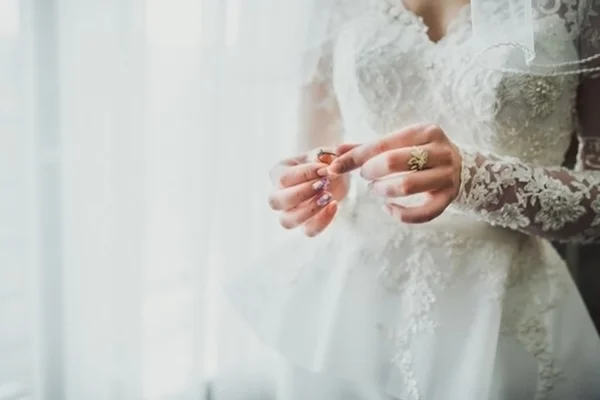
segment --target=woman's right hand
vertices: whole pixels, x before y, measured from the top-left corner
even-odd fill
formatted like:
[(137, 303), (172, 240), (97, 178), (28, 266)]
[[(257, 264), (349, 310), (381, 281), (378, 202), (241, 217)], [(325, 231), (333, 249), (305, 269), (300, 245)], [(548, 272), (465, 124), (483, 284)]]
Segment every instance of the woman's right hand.
[[(273, 190), (269, 197), (269, 204), (273, 210), (279, 212), (280, 225), (286, 229), (292, 229), (303, 227), (306, 236), (313, 237), (321, 233), (332, 221), (338, 209), (338, 203), (347, 195), (349, 188), (349, 175), (327, 176), (327, 164), (315, 160), (309, 155), (317, 152), (310, 152), (306, 154), (279, 162), (272, 170), (270, 175), (273, 185)], [(340, 155), (350, 150), (355, 145), (342, 145), (337, 148), (335, 154)]]

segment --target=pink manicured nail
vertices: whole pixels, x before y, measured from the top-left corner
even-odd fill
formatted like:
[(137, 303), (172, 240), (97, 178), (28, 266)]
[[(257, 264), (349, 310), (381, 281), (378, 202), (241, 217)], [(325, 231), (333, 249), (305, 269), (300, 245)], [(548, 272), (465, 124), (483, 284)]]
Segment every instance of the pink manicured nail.
[(329, 187), (330, 183), (328, 179), (327, 178), (323, 178), (313, 184), (313, 189), (316, 191), (320, 191), (325, 189)]
[(319, 207), (323, 207), (327, 205), (331, 200), (332, 199), (332, 195), (328, 193), (324, 193), (317, 201), (317, 204)]

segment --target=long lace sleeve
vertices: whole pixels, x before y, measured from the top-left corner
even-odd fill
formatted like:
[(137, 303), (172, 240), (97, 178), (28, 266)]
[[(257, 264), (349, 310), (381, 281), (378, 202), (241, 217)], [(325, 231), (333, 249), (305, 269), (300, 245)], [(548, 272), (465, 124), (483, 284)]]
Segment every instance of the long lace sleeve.
[[(310, 150), (319, 147), (332, 147), (340, 143), (343, 139), (343, 124), (333, 83), (335, 68), (334, 64), (335, 60), (334, 53), (335, 43), (340, 32), (345, 23), (369, 10), (370, 4), (362, 0), (311, 0), (315, 13), (312, 18), (316, 21), (320, 21), (310, 27), (313, 36), (328, 38), (324, 41), (316, 40), (319, 44), (315, 52), (310, 50), (307, 54), (307, 59), (314, 60), (303, 64), (314, 65), (314, 67), (308, 68), (306, 84), (302, 86), (299, 118), (300, 116), (299, 126), (300, 130), (298, 147), (302, 151)], [(314, 35), (314, 31), (319, 31), (318, 26), (322, 27), (325, 33)], [(303, 4), (308, 4), (306, 0), (302, 0)], [(309, 43), (313, 42), (309, 38)]]
[(323, 52), (311, 80), (301, 88), (299, 119), (298, 149), (302, 152), (319, 147), (330, 147), (340, 143), (342, 139), (343, 131), (338, 105), (333, 84), (333, 59), (330, 46)]
[(579, 136), (579, 146), (576, 169), (572, 170), (562, 167), (551, 168), (533, 167), (517, 159), (474, 151), (462, 150), (463, 162), (460, 191), (455, 203), (462, 209), (491, 224), (508, 228), (562, 242), (596, 242), (600, 240), (600, 116), (596, 109), (600, 84), (597, 79), (591, 79), (588, 83), (580, 85), (578, 111), (581, 128)]

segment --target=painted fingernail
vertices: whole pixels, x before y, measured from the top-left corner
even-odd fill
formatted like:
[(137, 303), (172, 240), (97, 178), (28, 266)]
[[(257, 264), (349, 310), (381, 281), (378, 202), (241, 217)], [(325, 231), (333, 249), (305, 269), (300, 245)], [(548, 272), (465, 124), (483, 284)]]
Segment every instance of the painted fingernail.
[(313, 186), (312, 186), (315, 191), (320, 191), (325, 189), (329, 187), (330, 183), (328, 179), (327, 178), (323, 178), (313, 184)]
[(327, 205), (331, 200), (332, 199), (332, 195), (328, 193), (324, 193), (317, 201), (317, 205), (320, 207), (323, 207)]

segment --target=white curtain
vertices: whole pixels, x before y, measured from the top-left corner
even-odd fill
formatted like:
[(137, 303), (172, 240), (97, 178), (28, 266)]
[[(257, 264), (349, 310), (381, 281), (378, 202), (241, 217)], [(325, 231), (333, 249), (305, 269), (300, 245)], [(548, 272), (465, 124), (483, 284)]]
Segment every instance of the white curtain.
[[(293, 135), (285, 135), (294, 120), (295, 103), (291, 88), (281, 84), (270, 91), (241, 86), (225, 56), (236, 37), (236, 22), (241, 8), (234, 0), (0, 0), (0, 400), (13, 399), (73, 400), (202, 399), (209, 383), (215, 384), (212, 399), (269, 399), (267, 392), (277, 385), (276, 357), (261, 346), (222, 298), (216, 276), (219, 270), (233, 268), (248, 259), (277, 233), (275, 217), (268, 213), (264, 194), (269, 185), (266, 172), (273, 158), (293, 146)], [(266, 140), (274, 130), (282, 133), (279, 141)]]

